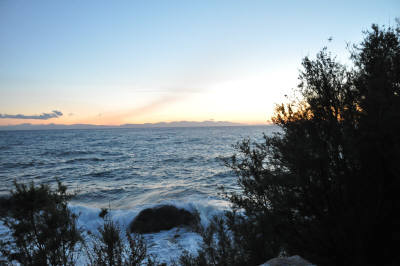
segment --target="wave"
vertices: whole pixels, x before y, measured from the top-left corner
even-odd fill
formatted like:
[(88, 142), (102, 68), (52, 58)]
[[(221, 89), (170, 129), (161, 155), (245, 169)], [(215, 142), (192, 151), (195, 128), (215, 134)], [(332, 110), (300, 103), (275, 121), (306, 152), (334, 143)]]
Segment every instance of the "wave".
[[(178, 258), (181, 254), (183, 250), (187, 250), (192, 253), (196, 253), (202, 242), (202, 239), (200, 235), (186, 228), (175, 228), (151, 234), (143, 234), (147, 243), (149, 253), (155, 255), (162, 262), (167, 263), (174, 259)], [(186, 202), (172, 200), (168, 201), (164, 201), (158, 204), (148, 204), (142, 205), (129, 209), (111, 209), (110, 214), (111, 219), (119, 225), (123, 231), (127, 230), (131, 222), (141, 210), (165, 204), (176, 206), (178, 208), (182, 208), (192, 212), (197, 211), (200, 217), (200, 223), (204, 226), (208, 226), (212, 217), (216, 215), (220, 215), (229, 208), (228, 202), (216, 199), (205, 199)], [(103, 220), (99, 217), (100, 209), (87, 207), (80, 205), (68, 205), (74, 213), (79, 215), (77, 225), (81, 228), (87, 231), (94, 232), (102, 225)]]
[[(187, 228), (178, 227), (172, 229), (143, 235), (148, 246), (148, 253), (155, 255), (160, 262), (164, 262), (168, 264), (171, 260), (178, 258), (185, 249), (192, 253), (197, 251), (202, 242), (201, 236)], [(127, 230), (129, 225), (139, 212), (144, 209), (167, 204), (176, 206), (178, 208), (182, 208), (192, 212), (197, 211), (200, 217), (200, 221), (203, 226), (207, 226), (214, 215), (221, 215), (229, 206), (227, 202), (216, 199), (205, 199), (201, 200), (185, 202), (173, 200), (167, 201), (157, 204), (147, 204), (128, 209), (114, 209), (111, 207), (110, 213), (110, 218), (120, 226), (122, 232)], [(98, 228), (103, 224), (103, 220), (99, 217), (100, 209), (81, 205), (68, 204), (72, 212), (78, 215), (77, 225), (84, 233), (84, 237), (88, 233), (94, 233), (98, 232)], [(8, 229), (0, 221), (0, 240), (4, 240), (9, 234)], [(86, 258), (82, 257), (77, 265), (84, 264)]]
[(13, 168), (27, 168), (42, 165), (46, 164), (45, 163), (40, 161), (32, 160), (33, 161), (23, 162), (12, 162), (2, 163), (1, 166), (2, 167), (6, 169)]
[[(168, 200), (155, 204), (146, 204), (138, 205), (132, 208), (126, 209), (114, 209), (111, 205), (110, 215), (111, 219), (119, 224), (123, 229), (127, 229), (130, 223), (142, 209), (151, 208), (161, 205), (172, 205), (178, 208), (182, 208), (191, 212), (197, 211), (200, 216), (200, 221), (203, 226), (208, 226), (212, 217), (216, 215), (220, 215), (230, 207), (230, 203), (224, 200), (213, 198), (208, 199), (196, 199), (189, 201)], [(69, 207), (74, 213), (79, 215), (78, 220), (78, 225), (84, 229), (94, 231), (102, 224), (102, 220), (98, 215), (101, 210), (100, 208), (90, 207), (79, 205), (69, 204)]]
[(114, 176), (115, 169), (111, 169), (111, 170), (98, 171), (94, 171), (86, 174), (83, 176), (98, 177), (107, 177)]
[(101, 150), (100, 153), (100, 155), (105, 156), (120, 156), (124, 155), (123, 153), (119, 152), (115, 152), (111, 151)]
[(93, 158), (76, 158), (65, 161), (66, 164), (69, 164), (81, 162), (96, 162), (105, 161), (104, 159), (95, 157)]
[(179, 157), (163, 159), (161, 162), (164, 163), (195, 163), (200, 165), (209, 164), (211, 163), (212, 164), (216, 163), (222, 165), (223, 159), (222, 161), (221, 157), (212, 157), (197, 155), (193, 156), (185, 157)]
[(69, 156), (86, 155), (93, 154), (93, 152), (92, 151), (82, 150), (63, 151), (60, 150), (46, 150), (40, 155), (43, 156), (50, 156), (65, 157)]
[(197, 143), (203, 143), (204, 140), (201, 138), (189, 138), (187, 139), (179, 139), (172, 142), (174, 144), (184, 144), (188, 143), (192, 144)]
[(163, 159), (161, 162), (164, 163), (181, 163), (190, 162), (194, 162), (198, 163), (199, 162), (203, 162), (203, 163), (207, 162), (207, 161), (206, 157), (198, 155), (195, 156), (183, 157), (176, 158), (178, 157), (172, 158)]

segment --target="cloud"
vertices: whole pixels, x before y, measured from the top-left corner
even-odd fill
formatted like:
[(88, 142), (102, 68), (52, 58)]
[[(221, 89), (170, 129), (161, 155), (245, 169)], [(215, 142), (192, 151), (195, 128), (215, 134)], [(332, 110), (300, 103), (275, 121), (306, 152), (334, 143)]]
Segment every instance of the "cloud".
[(50, 113), (43, 113), (39, 115), (28, 115), (18, 114), (14, 115), (6, 114), (0, 114), (0, 119), (30, 119), (43, 120), (47, 120), (53, 118), (57, 118), (63, 115), (64, 114), (60, 111), (55, 110)]

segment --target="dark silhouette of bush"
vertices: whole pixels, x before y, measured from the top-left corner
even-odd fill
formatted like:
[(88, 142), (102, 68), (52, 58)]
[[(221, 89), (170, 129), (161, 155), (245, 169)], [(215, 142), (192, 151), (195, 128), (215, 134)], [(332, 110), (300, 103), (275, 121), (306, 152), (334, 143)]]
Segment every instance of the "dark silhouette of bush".
[(76, 224), (77, 216), (69, 210), (67, 204), (74, 195), (66, 192), (66, 187), (59, 181), (57, 189), (53, 190), (47, 185), (34, 186), (33, 182), (29, 185), (14, 183), (15, 188), (9, 197), (1, 199), (1, 219), (10, 231), (10, 237), (6, 240), (0, 240), (0, 264), (6, 263), (5, 258), (10, 263), (17, 262), (23, 265), (75, 265), (83, 247), (87, 247), (88, 265), (107, 265), (111, 266), (124, 265), (158, 265), (156, 259), (147, 253), (147, 246), (141, 235), (127, 233), (123, 235), (119, 226), (110, 219), (107, 209), (103, 209), (100, 215), (104, 220), (103, 224), (98, 230), (98, 234), (91, 238), (84, 239)]
[[(256, 265), (260, 265), (256, 262), (257, 253), (262, 254), (275, 254), (268, 243), (260, 242), (259, 235), (261, 233), (254, 229), (260, 229), (259, 227), (255, 227), (250, 223), (246, 219), (243, 215), (239, 215), (234, 211), (229, 211), (223, 216), (214, 216), (208, 226), (199, 230), (204, 241), (196, 256), (185, 251), (180, 257), (178, 263), (185, 266), (198, 265), (196, 266), (213, 265), (227, 266)], [(252, 254), (248, 253), (252, 249)]]
[[(230, 236), (231, 245), (216, 241), (216, 246), (206, 244), (199, 252), (199, 257), (186, 254), (180, 259), (183, 265), (226, 265), (236, 260), (236, 252), (245, 258), (247, 265), (257, 265), (279, 254), (299, 255), (318, 265), (400, 265), (400, 258), (396, 249), (400, 243), (398, 210), (400, 210), (400, 165), (400, 24), (395, 28), (380, 28), (376, 25), (366, 32), (364, 40), (350, 51), (353, 64), (352, 68), (339, 64), (324, 48), (314, 61), (306, 57), (303, 61), (303, 70), (300, 74), (300, 83), (292, 101), (277, 106), (273, 122), (281, 128), (281, 132), (264, 138), (263, 143), (253, 143), (249, 140), (245, 140), (236, 146), (238, 153), (225, 162), (237, 175), (241, 193), (226, 194), (235, 209), (244, 210), (245, 216), (231, 220), (235, 213), (231, 212), (221, 226), (226, 228), (225, 235)], [(228, 247), (227, 256), (221, 261), (213, 261), (213, 254), (221, 254), (222, 245)]]
[(224, 221), (222, 217), (214, 216), (209, 226), (200, 231), (203, 241), (202, 248), (197, 256), (194, 256), (185, 251), (179, 260), (180, 265), (190, 266), (191, 265), (235, 265), (235, 258), (238, 258), (240, 256), (236, 256), (236, 249), (232, 246), (234, 243), (230, 238), (229, 234), (225, 226)]
[(57, 189), (53, 190), (47, 185), (36, 186), (32, 183), (28, 186), (14, 182), (15, 188), (11, 193), (10, 198), (6, 200), (10, 204), (7, 211), (2, 218), (4, 225), (8, 227), (11, 234), (9, 240), (1, 241), (0, 248), (0, 253), (10, 261), (15, 261), (23, 265), (74, 265), (79, 254), (77, 249), (78, 245), (82, 240), (80, 232), (76, 225), (76, 221), (77, 217), (68, 209), (67, 204), (72, 195), (66, 192), (66, 187), (59, 182)]
[(90, 265), (118, 266), (127, 265), (133, 266), (140, 265), (158, 265), (154, 258), (147, 254), (147, 246), (142, 236), (138, 234), (134, 234), (132, 235), (127, 231), (125, 235), (126, 239), (124, 239), (120, 228), (110, 217), (107, 209), (102, 209), (99, 216), (103, 218), (104, 222), (102, 226), (98, 230), (99, 235), (95, 235), (92, 242), (90, 243), (89, 251), (87, 252)]

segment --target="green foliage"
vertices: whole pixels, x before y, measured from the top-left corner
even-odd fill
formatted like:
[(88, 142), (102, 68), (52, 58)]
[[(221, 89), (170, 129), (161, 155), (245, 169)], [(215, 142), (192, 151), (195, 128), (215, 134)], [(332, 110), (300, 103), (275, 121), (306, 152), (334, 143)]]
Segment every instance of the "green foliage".
[(91, 244), (91, 248), (88, 252), (88, 256), (91, 265), (105, 265), (109, 266), (132, 265), (142, 265), (145, 263), (148, 265), (156, 265), (154, 259), (147, 255), (147, 247), (142, 236), (137, 234), (132, 235), (126, 232), (126, 242), (123, 236), (120, 227), (116, 223), (111, 220), (107, 209), (102, 209), (99, 215), (104, 220), (104, 224), (98, 229), (100, 235), (94, 236), (94, 240)]
[(77, 217), (68, 209), (67, 204), (72, 195), (66, 192), (66, 187), (59, 182), (56, 190), (52, 190), (48, 185), (35, 186), (32, 182), (29, 186), (14, 182), (15, 188), (11, 193), (9, 210), (2, 220), (6, 226), (10, 229), (11, 235), (11, 239), (1, 242), (0, 251), (9, 261), (16, 261), (23, 265), (74, 265), (78, 254), (77, 249), (78, 244), (81, 240), (80, 231), (77, 229), (76, 222)]
[[(292, 101), (277, 106), (273, 122), (281, 128), (281, 132), (264, 138), (263, 143), (253, 143), (249, 140), (245, 140), (237, 145), (238, 154), (225, 162), (237, 175), (241, 192), (226, 195), (236, 208), (244, 211), (246, 217), (232, 218), (236, 215), (232, 211), (215, 232), (220, 238), (223, 226), (228, 230), (222, 234), (222, 240), (227, 235), (231, 236), (230, 245), (223, 243), (210, 244), (209, 235), (203, 236), (205, 244), (197, 257), (186, 253), (181, 259), (182, 265), (220, 265), (235, 264), (238, 254), (245, 259), (243, 264), (256, 265), (281, 254), (299, 255), (318, 265), (398, 265), (400, 260), (396, 247), (400, 245), (399, 218), (396, 214), (400, 207), (398, 196), (400, 186), (400, 28), (381, 28), (373, 24), (371, 31), (365, 32), (365, 40), (351, 50), (352, 68), (339, 64), (324, 48), (313, 61), (307, 57), (303, 60), (299, 86)], [(221, 257), (225, 258), (223, 262), (214, 259)], [(229, 252), (224, 251), (223, 247), (228, 247)]]

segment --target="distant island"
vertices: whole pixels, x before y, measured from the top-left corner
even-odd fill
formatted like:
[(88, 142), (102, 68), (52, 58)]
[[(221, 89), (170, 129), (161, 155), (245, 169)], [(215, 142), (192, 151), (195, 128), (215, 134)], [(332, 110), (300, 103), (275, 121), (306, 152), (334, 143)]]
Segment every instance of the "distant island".
[(15, 125), (8, 125), (0, 126), (0, 130), (39, 130), (62, 129), (95, 129), (118, 128), (157, 128), (180, 127), (210, 127), (233, 126), (250, 126), (247, 124), (241, 123), (237, 123), (225, 121), (218, 121), (208, 120), (200, 122), (190, 121), (182, 121), (164, 122), (152, 123), (134, 124), (112, 125), (102, 125), (80, 124), (71, 124), (73, 125), (57, 124), (52, 123), (50, 124), (40, 124), (36, 125), (34, 124), (26, 123)]

